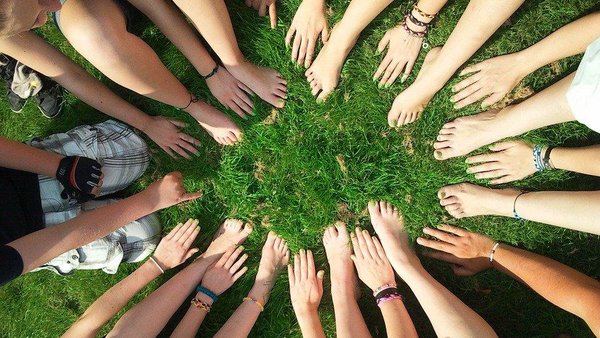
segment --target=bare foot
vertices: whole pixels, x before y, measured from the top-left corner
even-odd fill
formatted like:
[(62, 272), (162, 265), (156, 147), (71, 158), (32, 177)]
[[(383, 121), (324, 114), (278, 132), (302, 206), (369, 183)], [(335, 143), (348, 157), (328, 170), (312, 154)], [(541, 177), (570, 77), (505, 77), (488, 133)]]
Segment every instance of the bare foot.
[(436, 59), (442, 47), (437, 47), (430, 50), (425, 59), (417, 77), (415, 82), (397, 96), (388, 115), (388, 124), (392, 127), (398, 127), (416, 121), (421, 115), (423, 111), (430, 101), (440, 88), (433, 87), (428, 76), (428, 72), (432, 64)]
[(515, 189), (490, 189), (468, 183), (462, 183), (444, 187), (438, 191), (438, 196), (441, 205), (454, 217), (459, 218), (486, 215), (513, 217), (513, 207), (515, 199), (521, 192)]
[(244, 224), (243, 221), (235, 219), (226, 219), (217, 231), (212, 242), (206, 251), (202, 256), (207, 258), (220, 256), (231, 247), (237, 246), (244, 242), (246, 238), (250, 235), (253, 229), (249, 224)]
[(390, 259), (399, 260), (404, 263), (419, 262), (418, 258), (408, 242), (408, 235), (405, 230), (403, 217), (399, 210), (391, 204), (384, 201), (375, 202), (375, 200), (368, 203), (368, 209), (370, 216), (371, 222), (377, 234), (386, 253)]
[(244, 61), (235, 65), (225, 65), (228, 71), (236, 78), (249, 88), (253, 92), (257, 94), (263, 100), (277, 108), (283, 108), (287, 97), (287, 82), (282, 78), (280, 73), (275, 70), (255, 65), (247, 61)]
[(439, 160), (445, 160), (451, 158), (465, 155), (480, 147), (494, 142), (504, 137), (502, 134), (504, 130), (498, 124), (497, 116), (501, 110), (492, 110), (485, 112), (469, 116), (460, 117), (451, 122), (445, 124), (440, 131), (434, 144), (434, 157)]
[(238, 126), (226, 115), (210, 105), (200, 101), (199, 102), (193, 103), (190, 106), (186, 111), (190, 113), (207, 132), (219, 143), (225, 145), (232, 145), (242, 140), (242, 132)]
[(317, 97), (317, 101), (321, 102), (337, 87), (342, 67), (350, 51), (356, 42), (356, 38), (348, 44), (345, 39), (336, 39), (336, 28), (334, 27), (330, 38), (320, 51), (317, 57), (309, 69), (304, 73), (311, 87), (312, 94)]
[(337, 288), (343, 290), (357, 299), (359, 298), (358, 280), (351, 257), (352, 251), (350, 239), (346, 226), (343, 222), (337, 222), (334, 226), (330, 226), (324, 231), (323, 242), (330, 267), (330, 274), (332, 289)]
[(289, 262), (289, 251), (286, 241), (271, 231), (268, 235), (267, 239), (263, 247), (260, 261), (254, 285), (249, 294), (252, 298), (262, 301), (262, 305), (267, 302), (272, 288), (273, 288), (277, 276), (283, 267), (287, 266)]

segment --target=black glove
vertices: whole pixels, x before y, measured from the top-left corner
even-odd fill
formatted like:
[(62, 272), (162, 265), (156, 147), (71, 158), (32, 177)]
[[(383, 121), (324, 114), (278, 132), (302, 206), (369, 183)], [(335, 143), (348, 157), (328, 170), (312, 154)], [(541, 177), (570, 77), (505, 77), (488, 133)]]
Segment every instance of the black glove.
[(101, 173), (101, 165), (95, 160), (86, 157), (74, 156), (65, 156), (60, 162), (56, 175), (57, 180), (63, 185), (64, 189), (60, 196), (64, 199), (74, 199), (81, 203), (91, 200), (95, 197), (91, 192), (99, 184)]

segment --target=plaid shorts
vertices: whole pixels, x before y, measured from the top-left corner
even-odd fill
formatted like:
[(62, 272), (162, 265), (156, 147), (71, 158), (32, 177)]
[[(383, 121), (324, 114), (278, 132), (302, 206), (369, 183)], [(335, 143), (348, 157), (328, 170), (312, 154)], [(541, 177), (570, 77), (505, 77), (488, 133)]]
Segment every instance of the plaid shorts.
[[(150, 158), (147, 146), (143, 140), (127, 126), (117, 121), (110, 120), (92, 126), (88, 125), (80, 126), (64, 133), (55, 134), (40, 140), (32, 140), (27, 142), (34, 147), (69, 156), (84, 156), (95, 160), (102, 164), (102, 171), (104, 175), (100, 196), (113, 193), (125, 188), (141, 176), (148, 166)], [(62, 275), (70, 273), (73, 269), (101, 269), (108, 273), (116, 273), (120, 261), (136, 262), (145, 258), (154, 250), (160, 237), (160, 224), (156, 215), (151, 214), (129, 224), (104, 237), (82, 247), (63, 254), (51, 261), (42, 268), (52, 270)], [(40, 192), (46, 227), (62, 223), (84, 212), (115, 202), (117, 200), (93, 200), (80, 205), (59, 197), (63, 187), (56, 179), (40, 175), (39, 180)]]

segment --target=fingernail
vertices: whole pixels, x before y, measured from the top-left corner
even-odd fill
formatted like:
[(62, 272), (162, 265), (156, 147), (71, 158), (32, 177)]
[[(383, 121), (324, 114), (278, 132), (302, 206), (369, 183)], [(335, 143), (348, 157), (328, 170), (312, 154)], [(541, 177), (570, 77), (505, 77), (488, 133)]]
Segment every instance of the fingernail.
[(459, 105), (457, 104), (452, 107), (455, 109), (460, 109)]
[(467, 168), (466, 171), (466, 173), (470, 173), (468, 174), (472, 173), (472, 169), (471, 168)]
[(408, 75), (406, 75), (401, 78), (401, 83), (403, 83), (408, 79)]
[(383, 86), (386, 88), (388, 88), (392, 85), (388, 83), (387, 83)]
[(379, 87), (381, 90), (382, 86), (382, 83), (379, 83), (378, 85), (378, 89)]
[(239, 249), (244, 250), (245, 249), (243, 245), (239, 246)]

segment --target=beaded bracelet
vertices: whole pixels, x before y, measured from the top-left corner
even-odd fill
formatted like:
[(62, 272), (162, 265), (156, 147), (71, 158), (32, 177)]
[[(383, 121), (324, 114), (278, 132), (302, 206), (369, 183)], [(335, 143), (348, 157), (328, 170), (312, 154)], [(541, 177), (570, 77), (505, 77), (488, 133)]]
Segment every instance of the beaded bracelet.
[(428, 31), (427, 27), (424, 31), (420, 32), (419, 32), (412, 30), (407, 24), (405, 19), (404, 22), (401, 24), (404, 30), (410, 35), (414, 37), (421, 38), (421, 39), (425, 38), (426, 35)]
[(200, 285), (196, 288), (196, 292), (205, 294), (207, 296), (212, 299), (213, 302), (215, 302), (218, 300), (218, 296), (215, 293), (208, 289)]
[(378, 294), (385, 290), (393, 288), (397, 288), (397, 285), (395, 284), (389, 283), (391, 284), (384, 284), (379, 287), (373, 291), (373, 296), (376, 297), (377, 297)]
[(424, 12), (419, 8), (417, 3), (415, 3), (413, 7), (413, 10), (417, 11), (421, 16), (427, 19), (433, 19), (435, 18), (437, 14), (429, 14)]
[(191, 300), (191, 304), (195, 306), (197, 308), (206, 311), (208, 314), (211, 310), (211, 305), (197, 298), (195, 298)]
[(493, 246), (491, 250), (489, 258), (491, 264), (494, 260), (494, 256), (496, 251), (500, 244), (500, 242), (496, 241)]
[(376, 304), (381, 307), (381, 305), (389, 301), (396, 300), (403, 300), (402, 296), (398, 293), (397, 292), (394, 294), (392, 294), (385, 297), (380, 298), (376, 300)]
[(524, 221), (524, 219), (517, 213), (516, 208), (516, 203), (518, 199), (518, 198), (527, 193), (528, 192), (521, 192), (516, 196), (514, 201), (513, 204), (513, 212), (512, 210), (513, 215), (516, 219), (520, 221)]
[(255, 299), (251, 297), (245, 297), (244, 299), (243, 297), (243, 302), (250, 301), (254, 302), (258, 307), (260, 310), (260, 312), (263, 312), (264, 310), (264, 305), (262, 303)]

